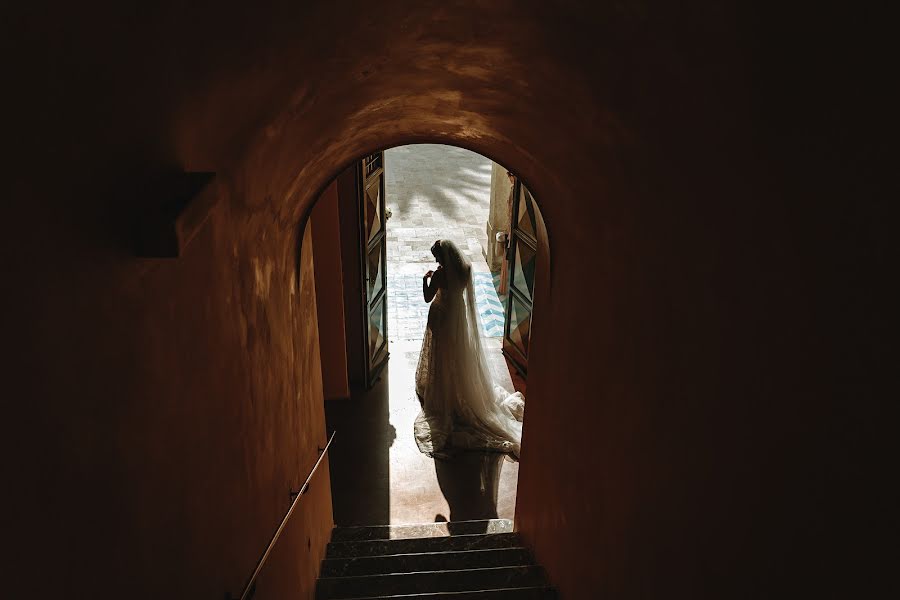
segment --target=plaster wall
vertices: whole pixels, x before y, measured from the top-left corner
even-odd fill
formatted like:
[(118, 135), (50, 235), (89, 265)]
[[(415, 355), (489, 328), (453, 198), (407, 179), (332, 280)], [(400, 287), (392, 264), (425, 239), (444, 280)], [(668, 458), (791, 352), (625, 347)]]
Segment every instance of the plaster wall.
[[(281, 253), (285, 240), (295, 237), (293, 229), (261, 235), (236, 233), (254, 219), (240, 208), (241, 193), (224, 185), (219, 188), (221, 203), (185, 254), (178, 259), (138, 260), (67, 231), (65, 248), (30, 279), (18, 279), (34, 297), (21, 343), (20, 400), (29, 403), (18, 444), (19, 496), (12, 498), (23, 518), (11, 527), (23, 536), (19, 560), (37, 556), (50, 577), (27, 570), (39, 566), (26, 560), (15, 583), (38, 598), (63, 593), (77, 597), (89, 588), (91, 597), (222, 597), (225, 592), (238, 593), (289, 506), (289, 491), (299, 489), (325, 440), (312, 253), (306, 253), (298, 265), (294, 253)], [(310, 599), (318, 565), (331, 530), (331, 507), (327, 462), (276, 549), (256, 597), (272, 598), (288, 589)], [(311, 229), (303, 238), (311, 244)]]
[(348, 380), (346, 339), (344, 310), (343, 271), (341, 252), (341, 231), (337, 185), (336, 181), (330, 184), (319, 198), (312, 213), (311, 224), (317, 233), (314, 239), (314, 250), (316, 265), (316, 290), (320, 353), (322, 366), (323, 392), (326, 399), (346, 399), (350, 397)]
[(352, 391), (365, 389), (368, 355), (365, 339), (367, 323), (366, 308), (363, 298), (362, 275), (363, 263), (360, 236), (360, 197), (358, 176), (358, 162), (342, 170), (335, 180), (338, 199), (342, 273), (343, 305), (348, 384)]
[[(890, 570), (858, 548), (878, 547), (887, 494), (878, 493), (888, 453), (886, 303), (878, 288), (887, 270), (886, 136), (863, 135), (879, 129), (888, 78), (874, 76), (885, 48), (861, 8), (804, 10), (716, 2), (644, 3), (460, 1), (435, 3), (382, 2), (374, 12), (357, 2), (158, 4), (141, 11), (120, 3), (102, 9), (58, 2), (52, 11), (11, 7), (7, 43), (19, 50), (7, 72), (10, 158), (8, 229), (2, 239), (11, 289), (3, 295), (6, 339), (14, 354), (3, 364), (10, 423), (10, 546), (20, 550), (10, 565), (32, 597), (89, 593), (94, 597), (218, 597), (239, 585), (286, 506), (287, 490), (311, 465), (324, 436), (314, 294), (301, 226), (315, 199), (345, 166), (374, 149), (414, 142), (458, 143), (510, 167), (539, 199), (553, 256), (549, 281), (537, 289), (516, 524), (566, 598), (849, 596)], [(129, 232), (142, 207), (159, 198), (138, 193), (159, 174), (180, 170), (218, 172), (219, 198), (207, 223), (178, 261), (143, 261), (129, 252)], [(307, 545), (286, 546), (299, 571), (280, 594), (307, 589), (331, 519), (325, 485), (305, 505)]]

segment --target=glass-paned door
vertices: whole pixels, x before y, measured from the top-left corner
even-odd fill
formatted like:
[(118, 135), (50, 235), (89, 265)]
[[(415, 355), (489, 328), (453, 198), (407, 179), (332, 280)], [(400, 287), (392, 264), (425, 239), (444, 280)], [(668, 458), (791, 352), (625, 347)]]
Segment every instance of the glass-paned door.
[(364, 252), (364, 265), (363, 272), (365, 280), (363, 286), (367, 316), (366, 338), (367, 358), (367, 387), (371, 387), (377, 379), (388, 358), (387, 331), (385, 199), (384, 157), (382, 151), (364, 158), (361, 167), (362, 193), (361, 235)]
[(508, 293), (503, 344), (503, 352), (516, 368), (523, 376), (527, 373), (537, 251), (537, 209), (533, 197), (524, 185), (516, 178), (514, 189), (510, 238), (507, 254), (508, 266)]

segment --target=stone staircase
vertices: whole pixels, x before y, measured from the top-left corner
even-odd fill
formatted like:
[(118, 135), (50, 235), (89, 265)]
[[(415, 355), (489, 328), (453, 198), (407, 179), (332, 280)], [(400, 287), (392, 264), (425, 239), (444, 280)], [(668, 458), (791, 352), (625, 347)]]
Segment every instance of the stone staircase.
[(543, 569), (534, 563), (529, 551), (522, 547), (519, 535), (512, 531), (512, 522), (504, 519), (416, 525), (334, 528), (317, 584), (317, 599), (373, 600), (377, 599), (438, 600), (557, 600), (556, 592), (547, 582)]

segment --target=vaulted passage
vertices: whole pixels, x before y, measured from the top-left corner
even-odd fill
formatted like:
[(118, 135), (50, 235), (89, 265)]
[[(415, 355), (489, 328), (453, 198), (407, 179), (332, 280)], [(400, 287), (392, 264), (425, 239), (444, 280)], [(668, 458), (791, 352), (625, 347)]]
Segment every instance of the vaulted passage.
[(313, 597), (334, 524), (328, 453), (304, 486), (327, 441), (322, 351), (333, 331), (320, 329), (319, 274), (337, 254), (309, 250), (339, 238), (314, 226), (319, 200), (350, 166), (380, 150), (415, 143), (446, 144), (477, 152), (514, 172), (539, 201), (548, 245), (534, 259), (548, 280), (535, 284), (524, 432), (515, 511), (516, 537), (564, 598), (854, 596), (888, 570), (859, 550), (875, 547), (887, 513), (879, 485), (891, 470), (885, 403), (893, 376), (886, 326), (894, 312), (881, 288), (893, 272), (886, 186), (891, 139), (882, 120), (889, 79), (877, 20), (855, 6), (799, 8), (697, 1), (684, 3), (506, 1), (218, 3), (214, 6), (164, 1), (137, 11), (130, 4), (9, 7), (7, 127), (4, 323), (9, 491), (9, 597), (216, 598), (240, 591), (300, 489), (304, 491), (257, 581), (256, 598)]

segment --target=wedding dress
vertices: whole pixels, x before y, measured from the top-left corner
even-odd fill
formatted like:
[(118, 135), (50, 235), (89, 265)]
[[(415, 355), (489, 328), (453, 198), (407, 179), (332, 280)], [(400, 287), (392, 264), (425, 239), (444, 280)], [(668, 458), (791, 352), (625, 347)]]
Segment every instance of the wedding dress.
[(520, 450), (524, 401), (521, 393), (510, 394), (500, 386), (493, 385), (483, 349), (475, 299), (471, 265), (452, 242), (440, 239), (432, 249), (445, 274), (445, 286), (439, 288), (431, 304), (415, 377), (416, 390), (423, 407), (415, 422), (414, 433), (419, 449), (430, 456), (446, 456), (455, 449), (496, 451), (508, 453), (517, 459)]

